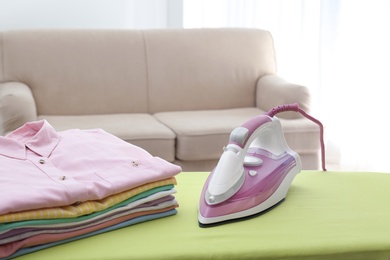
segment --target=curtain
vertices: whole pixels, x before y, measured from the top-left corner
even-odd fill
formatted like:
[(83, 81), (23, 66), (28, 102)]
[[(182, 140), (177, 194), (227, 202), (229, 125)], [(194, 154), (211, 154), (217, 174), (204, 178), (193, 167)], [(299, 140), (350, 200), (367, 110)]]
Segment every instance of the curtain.
[(277, 58), (278, 74), (289, 81), (309, 86), (313, 96), (313, 114), (323, 122), (326, 128), (327, 165), (329, 169), (337, 169), (359, 171), (379, 171), (390, 172), (389, 152), (390, 144), (388, 115), (389, 109), (387, 108), (388, 98), (387, 90), (390, 84), (388, 73), (390, 60), (390, 15), (390, 1), (386, 0), (215, 0), (211, 1), (199, 0), (183, 0), (183, 24), (184, 28), (209, 27), (249, 27), (269, 30), (274, 38)]

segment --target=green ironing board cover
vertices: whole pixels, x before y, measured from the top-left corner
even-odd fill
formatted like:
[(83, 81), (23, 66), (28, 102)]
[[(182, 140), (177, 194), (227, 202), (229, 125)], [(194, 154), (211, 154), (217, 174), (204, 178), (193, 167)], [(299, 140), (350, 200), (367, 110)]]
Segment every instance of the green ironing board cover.
[(198, 203), (203, 185), (208, 175), (206, 172), (183, 172), (177, 176), (176, 197), (179, 203), (178, 214), (176, 215), (139, 224), (46, 249), (23, 256), (17, 259), (168, 259), (390, 259), (390, 174), (361, 172), (340, 172), (302, 171), (294, 180), (285, 201), (271, 211), (252, 219), (208, 228), (199, 228), (197, 219)]

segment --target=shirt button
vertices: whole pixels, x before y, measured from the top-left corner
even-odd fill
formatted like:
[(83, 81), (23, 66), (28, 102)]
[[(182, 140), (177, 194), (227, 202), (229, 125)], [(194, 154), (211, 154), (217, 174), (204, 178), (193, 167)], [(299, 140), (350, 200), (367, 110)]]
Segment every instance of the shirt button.
[(44, 164), (45, 162), (45, 160), (44, 159), (40, 159), (39, 162), (40, 164)]
[(61, 180), (65, 180), (66, 178), (66, 176), (60, 176), (59, 179)]
[(132, 162), (132, 166), (136, 167), (140, 166), (139, 165), (137, 162), (133, 161)]

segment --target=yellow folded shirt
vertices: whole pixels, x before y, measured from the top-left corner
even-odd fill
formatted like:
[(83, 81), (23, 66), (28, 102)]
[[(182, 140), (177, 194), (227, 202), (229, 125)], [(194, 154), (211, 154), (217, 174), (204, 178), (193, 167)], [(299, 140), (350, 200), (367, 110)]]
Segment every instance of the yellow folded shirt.
[(99, 211), (104, 210), (121, 202), (143, 192), (154, 188), (163, 186), (168, 185), (177, 185), (175, 177), (172, 177), (167, 179), (149, 183), (120, 193), (109, 196), (101, 200), (95, 201), (87, 201), (76, 204), (61, 207), (45, 208), (41, 209), (16, 212), (0, 215), (0, 223), (14, 222), (27, 220), (46, 219), (71, 218), (77, 217), (93, 213)]

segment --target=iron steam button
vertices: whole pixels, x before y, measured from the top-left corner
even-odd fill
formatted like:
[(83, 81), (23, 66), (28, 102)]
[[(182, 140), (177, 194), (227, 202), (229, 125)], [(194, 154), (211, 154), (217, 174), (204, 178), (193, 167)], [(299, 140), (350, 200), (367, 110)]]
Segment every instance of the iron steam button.
[(250, 176), (254, 176), (257, 175), (257, 171), (253, 170), (249, 170), (249, 174)]

